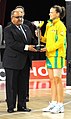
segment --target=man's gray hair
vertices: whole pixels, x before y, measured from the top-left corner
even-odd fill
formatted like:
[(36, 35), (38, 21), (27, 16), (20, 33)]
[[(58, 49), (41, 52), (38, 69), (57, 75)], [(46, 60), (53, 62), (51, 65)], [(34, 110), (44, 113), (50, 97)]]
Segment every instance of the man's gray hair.
[(16, 11), (17, 12), (19, 11), (14, 10), (12, 11), (11, 12), (11, 19)]
[(11, 19), (13, 16), (15, 11), (16, 12), (15, 10), (14, 10), (12, 11), (11, 12)]

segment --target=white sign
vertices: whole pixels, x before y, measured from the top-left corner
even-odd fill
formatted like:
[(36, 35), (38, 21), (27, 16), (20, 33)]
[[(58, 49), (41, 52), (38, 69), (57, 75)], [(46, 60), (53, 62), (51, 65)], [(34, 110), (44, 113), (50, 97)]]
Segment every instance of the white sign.
[(71, 1), (71, 0), (64, 0), (67, 1)]

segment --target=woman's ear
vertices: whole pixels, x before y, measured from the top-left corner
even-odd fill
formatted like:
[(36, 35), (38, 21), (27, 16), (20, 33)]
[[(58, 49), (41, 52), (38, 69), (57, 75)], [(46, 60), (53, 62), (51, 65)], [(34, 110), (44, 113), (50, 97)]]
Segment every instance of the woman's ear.
[(57, 16), (57, 18), (60, 17), (60, 13), (58, 11)]

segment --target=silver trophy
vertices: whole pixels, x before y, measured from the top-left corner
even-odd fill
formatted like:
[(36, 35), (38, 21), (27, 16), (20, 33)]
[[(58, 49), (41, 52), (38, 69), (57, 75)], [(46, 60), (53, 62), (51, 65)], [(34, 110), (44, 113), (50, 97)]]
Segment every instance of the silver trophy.
[(37, 35), (38, 39), (38, 43), (35, 47), (37, 51), (38, 49), (38, 51), (45, 46), (43, 45), (41, 45), (40, 42), (40, 28), (43, 26), (44, 22), (45, 21), (35, 21), (32, 23), (36, 26), (38, 37)]

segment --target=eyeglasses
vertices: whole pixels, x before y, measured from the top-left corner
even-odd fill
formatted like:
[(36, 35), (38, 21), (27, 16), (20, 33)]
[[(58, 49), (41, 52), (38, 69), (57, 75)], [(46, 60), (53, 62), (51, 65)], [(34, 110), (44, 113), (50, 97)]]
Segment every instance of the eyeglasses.
[(25, 17), (23, 16), (15, 16), (17, 17), (13, 16), (14, 17), (18, 19), (21, 18), (21, 19)]

